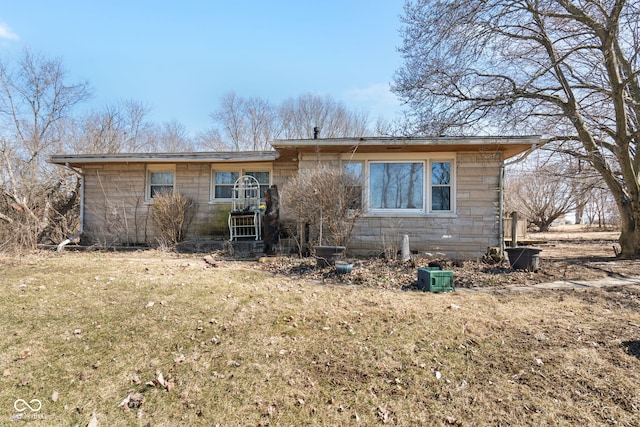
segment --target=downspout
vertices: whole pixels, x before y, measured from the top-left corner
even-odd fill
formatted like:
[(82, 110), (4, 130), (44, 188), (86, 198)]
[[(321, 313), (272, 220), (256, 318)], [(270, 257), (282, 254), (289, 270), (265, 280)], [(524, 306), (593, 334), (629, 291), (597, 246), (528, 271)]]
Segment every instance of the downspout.
[(73, 168), (66, 162), (65, 166), (72, 171), (78, 175), (80, 180), (80, 210), (79, 215), (80, 229), (77, 233), (70, 237), (66, 239), (57, 245), (57, 250), (58, 252), (62, 251), (64, 247), (79, 237), (84, 233), (84, 211), (85, 189), (85, 181), (83, 173)]
[(499, 171), (499, 248), (501, 259), (505, 258), (504, 257), (505, 242), (504, 241), (504, 178), (505, 166), (503, 161)]

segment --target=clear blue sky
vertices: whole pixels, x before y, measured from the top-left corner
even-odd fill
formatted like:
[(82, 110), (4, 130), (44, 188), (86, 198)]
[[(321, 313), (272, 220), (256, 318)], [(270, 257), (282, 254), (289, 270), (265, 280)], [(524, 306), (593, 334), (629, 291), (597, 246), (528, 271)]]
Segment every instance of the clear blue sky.
[(216, 109), (223, 94), (232, 90), (242, 97), (256, 96), (275, 103), (306, 93), (329, 95), (353, 109), (368, 111), (373, 120), (380, 114), (391, 120), (400, 103), (388, 89), (395, 71), (402, 63), (396, 49), (400, 44), (400, 16), (404, 0), (325, 0), (321, 2), (282, 0), (139, 1), (135, 0), (28, 1), (5, 1), (0, 11), (0, 58), (6, 60), (20, 55), (24, 47), (48, 57), (60, 58), (72, 80), (87, 79), (93, 88), (94, 98), (87, 107), (100, 107), (126, 98), (141, 102), (152, 108), (150, 119), (159, 123), (176, 120), (184, 124), (189, 132), (193, 134), (211, 125), (209, 114)]

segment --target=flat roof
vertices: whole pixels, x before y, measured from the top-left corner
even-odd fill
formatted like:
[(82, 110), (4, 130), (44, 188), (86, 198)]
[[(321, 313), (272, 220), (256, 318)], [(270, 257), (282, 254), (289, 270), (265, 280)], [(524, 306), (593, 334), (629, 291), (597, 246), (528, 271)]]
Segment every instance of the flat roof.
[(213, 152), (161, 153), (68, 154), (53, 155), (49, 159), (49, 163), (78, 167), (88, 164), (113, 163), (221, 163), (274, 161), (280, 157), (295, 157), (299, 153), (319, 152), (332, 153), (347, 153), (351, 152), (366, 153), (405, 152), (502, 151), (505, 159), (518, 155), (532, 148), (537, 148), (545, 143), (540, 136), (491, 136), (461, 137), (441, 136), (437, 137), (375, 137), (341, 138), (297, 139), (275, 140), (270, 143), (276, 151), (235, 151)]

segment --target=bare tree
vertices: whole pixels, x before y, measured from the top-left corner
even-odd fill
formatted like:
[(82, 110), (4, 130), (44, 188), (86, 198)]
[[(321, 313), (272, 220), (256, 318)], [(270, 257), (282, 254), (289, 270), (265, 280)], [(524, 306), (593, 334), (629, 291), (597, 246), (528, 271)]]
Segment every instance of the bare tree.
[(593, 203), (597, 188), (600, 187), (601, 180), (596, 170), (588, 163), (581, 159), (564, 155), (561, 153), (557, 153), (553, 156), (565, 159), (564, 167), (558, 168), (563, 172), (558, 176), (570, 184), (572, 189), (572, 196), (575, 200), (575, 224), (582, 224), (584, 216), (585, 210), (588, 204)]
[(147, 119), (149, 108), (138, 102), (131, 100), (111, 104), (98, 111), (91, 112), (79, 119), (73, 120), (73, 128), (69, 130), (68, 147), (70, 152), (83, 153), (98, 153), (109, 154), (125, 152), (137, 152), (152, 151), (157, 145), (154, 140), (153, 127)]
[(565, 215), (575, 210), (579, 199), (574, 196), (574, 189), (569, 180), (562, 178), (556, 165), (552, 164), (537, 168), (533, 168), (529, 170), (521, 169), (507, 173), (505, 181), (505, 207), (510, 212), (515, 211), (524, 216), (527, 220), (541, 231), (547, 231), (553, 222), (559, 219), (564, 219)]
[(0, 195), (5, 209), (0, 224), (3, 228), (2, 238), (9, 242), (20, 237), (19, 246), (33, 246), (40, 241), (56, 215), (65, 215), (59, 210), (74, 204), (67, 203), (74, 195), (65, 200), (64, 193), (57, 192), (62, 183), (46, 162), (46, 156), (60, 149), (64, 124), (73, 108), (90, 96), (87, 82), (68, 84), (60, 61), (33, 54), (27, 50), (15, 64), (0, 63), (0, 162), (2, 166)]
[(243, 149), (245, 145), (245, 136), (247, 132), (246, 116), (244, 107), (245, 101), (234, 92), (229, 92), (222, 97), (220, 104), (220, 109), (209, 116), (222, 128), (222, 132), (229, 141), (228, 149), (238, 151)]
[[(279, 130), (278, 120), (275, 108), (269, 102), (256, 97), (246, 99), (240, 97), (234, 92), (229, 92), (222, 97), (220, 109), (210, 115), (216, 124), (221, 127), (219, 131), (209, 132), (204, 142), (209, 146), (220, 146), (224, 149), (231, 150), (252, 150), (257, 151), (270, 150), (269, 141), (277, 137)], [(229, 143), (224, 143), (225, 138)], [(223, 135), (224, 139), (219, 136)]]
[(124, 144), (122, 137), (121, 123), (118, 114), (113, 110), (109, 108), (101, 112), (92, 112), (80, 119), (73, 120), (68, 131), (68, 136), (67, 146), (69, 152), (80, 153), (117, 153), (122, 151)]
[(505, 184), (505, 204), (507, 212), (516, 211), (527, 216), (530, 223), (545, 231), (556, 219), (560, 219), (571, 213), (575, 213), (575, 223), (580, 224), (586, 209), (598, 204), (594, 197), (602, 186), (598, 174), (588, 163), (546, 147), (529, 155), (524, 162), (517, 162), (506, 167)]
[(185, 126), (181, 123), (174, 120), (155, 127), (148, 133), (149, 147), (153, 152), (189, 152), (195, 150), (195, 145), (191, 138), (188, 135)]
[(313, 127), (318, 127), (322, 133), (322, 137), (327, 138), (350, 137), (357, 137), (364, 136), (368, 131), (368, 114), (349, 111), (345, 105), (328, 96), (321, 96), (310, 94), (305, 94), (298, 97), (285, 100), (279, 108), (279, 114), (283, 137), (289, 139), (308, 139), (313, 138)]
[(211, 127), (197, 134), (194, 141), (196, 145), (200, 150), (209, 151), (223, 151), (228, 150), (229, 146), (223, 139), (218, 129), (214, 127)]
[(324, 97), (308, 94), (286, 100), (277, 106), (259, 98), (243, 98), (231, 91), (223, 96), (219, 109), (210, 115), (216, 126), (199, 136), (200, 145), (219, 150), (270, 150), (269, 141), (279, 138), (313, 138), (313, 128), (318, 127), (325, 138), (362, 136), (367, 134), (368, 118), (367, 114), (349, 111), (344, 105), (328, 96)]
[(600, 228), (604, 228), (608, 226), (615, 226), (619, 224), (619, 220), (615, 203), (611, 194), (606, 188), (599, 186), (595, 186), (590, 189), (583, 212), (589, 225), (596, 225)]
[(268, 142), (278, 137), (279, 133), (277, 118), (273, 106), (268, 102), (259, 98), (253, 97), (244, 102), (246, 122), (247, 122), (246, 128), (249, 134), (246, 137), (250, 150), (259, 151), (267, 150), (271, 149)]
[(444, 2), (433, 0), (407, 1), (405, 5), (402, 54), (405, 63), (395, 76), (394, 91), (410, 104), (415, 113), (416, 127), (421, 132), (439, 132), (474, 133), (498, 131), (548, 133), (550, 141), (560, 141), (559, 149), (591, 164), (614, 197), (621, 218), (621, 256), (640, 256), (640, 154), (636, 148), (640, 138), (640, 84), (638, 79), (640, 52), (640, 3), (620, 0), (542, 0), (475, 0), (460, 2)]
[(122, 118), (124, 126), (125, 151), (130, 152), (136, 152), (153, 151), (154, 147), (150, 146), (149, 135), (152, 125), (147, 118), (151, 108), (140, 102), (132, 100), (125, 100), (120, 102), (120, 107), (122, 111)]

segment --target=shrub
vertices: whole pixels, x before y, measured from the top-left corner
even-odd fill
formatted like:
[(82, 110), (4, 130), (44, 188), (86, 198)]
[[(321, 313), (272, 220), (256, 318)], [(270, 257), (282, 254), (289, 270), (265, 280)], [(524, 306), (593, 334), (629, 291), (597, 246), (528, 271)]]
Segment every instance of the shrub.
[(153, 199), (153, 204), (150, 211), (150, 219), (156, 233), (156, 239), (161, 246), (174, 246), (183, 240), (184, 234), (189, 221), (193, 203), (187, 197), (180, 193), (165, 192), (157, 195)]
[(341, 168), (326, 166), (319, 166), (313, 169), (300, 171), (299, 175), (289, 180), (283, 188), (281, 209), (289, 216), (293, 216), (301, 225), (309, 224), (309, 233), (316, 237), (318, 245), (329, 245), (346, 246), (356, 221), (362, 212), (362, 184), (361, 179), (344, 172)]

